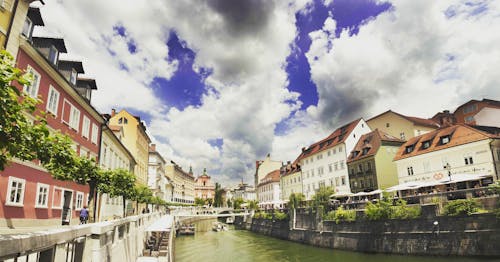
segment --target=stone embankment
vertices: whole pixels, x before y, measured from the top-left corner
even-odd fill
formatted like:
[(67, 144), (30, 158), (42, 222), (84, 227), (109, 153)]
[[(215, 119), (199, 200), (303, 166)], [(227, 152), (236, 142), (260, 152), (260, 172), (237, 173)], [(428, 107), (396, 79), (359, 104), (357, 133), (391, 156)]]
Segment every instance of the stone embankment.
[(265, 219), (252, 219), (245, 222), (237, 218), (235, 222), (238, 228), (246, 229), (258, 233), (278, 238), (320, 247), (362, 252), (383, 253), (411, 255), (460, 256), (493, 257), (500, 258), (500, 221), (492, 214), (476, 214), (469, 216), (450, 217), (432, 215), (436, 206), (428, 206), (423, 209), (423, 216), (417, 219), (401, 220), (368, 221), (361, 216), (354, 222), (345, 222), (337, 224), (333, 221), (322, 221), (316, 212), (307, 212), (300, 210), (290, 216), (290, 220), (276, 221)]

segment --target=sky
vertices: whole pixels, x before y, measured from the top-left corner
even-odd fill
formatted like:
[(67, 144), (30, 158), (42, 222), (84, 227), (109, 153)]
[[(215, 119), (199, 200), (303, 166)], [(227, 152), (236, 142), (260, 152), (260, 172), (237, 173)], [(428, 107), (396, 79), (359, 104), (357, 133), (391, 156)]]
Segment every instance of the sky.
[(192, 165), (195, 175), (200, 175), (204, 167), (214, 180), (227, 186), (243, 181), (252, 183), (256, 162), (270, 154), (272, 159), (285, 162), (296, 158), (302, 148), (326, 136), (336, 128), (360, 117), (366, 119), (390, 109), (403, 114), (427, 118), (442, 110), (452, 110), (468, 100), (487, 98), (500, 100), (500, 44), (500, 1), (448, 0), (391, 1), (377, 0), (204, 0), (197, 1), (151, 0), (146, 2), (126, 0), (47, 1), (40, 8), (46, 27), (35, 29), (35, 35), (64, 37), (68, 51), (62, 58), (83, 60), (85, 76), (95, 78), (99, 89), (93, 94), (92, 103), (101, 112), (125, 109), (142, 118), (158, 151), (168, 160), (173, 160), (187, 170)]

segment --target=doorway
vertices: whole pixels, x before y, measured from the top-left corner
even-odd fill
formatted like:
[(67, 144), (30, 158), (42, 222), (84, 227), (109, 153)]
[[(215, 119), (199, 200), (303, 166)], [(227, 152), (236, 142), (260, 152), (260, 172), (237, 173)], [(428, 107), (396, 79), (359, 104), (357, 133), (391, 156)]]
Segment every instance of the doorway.
[(72, 194), (73, 194), (72, 191), (64, 190), (63, 199), (62, 219), (62, 225), (69, 225), (72, 217), (71, 212)]

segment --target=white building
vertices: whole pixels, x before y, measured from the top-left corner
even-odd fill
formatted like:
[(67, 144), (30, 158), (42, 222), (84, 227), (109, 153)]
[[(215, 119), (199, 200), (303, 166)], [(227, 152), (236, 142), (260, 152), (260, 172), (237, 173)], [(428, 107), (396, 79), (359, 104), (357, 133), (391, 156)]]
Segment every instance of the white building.
[(313, 144), (307, 148), (303, 148), (297, 160), (300, 164), (302, 172), (303, 193), (309, 201), (317, 190), (323, 186), (331, 186), (337, 194), (350, 193), (350, 186), (347, 165), (347, 156), (352, 150), (361, 136), (371, 131), (364, 120), (360, 118), (337, 129), (326, 138)]
[(244, 183), (240, 183), (233, 191), (233, 195), (234, 199), (240, 198), (244, 200), (245, 201), (252, 201), (257, 199), (256, 196), (255, 188)]
[(494, 107), (483, 107), (474, 117), (476, 124), (476, 125), (485, 126), (491, 126), (500, 127), (500, 108)]
[[(282, 161), (275, 161), (270, 159), (270, 154), (268, 154), (264, 160), (262, 160), (256, 161), (256, 162), (255, 184), (254, 185), (256, 189), (258, 185), (263, 178), (268, 174), (273, 171), (277, 169), (280, 169), (282, 165)], [(257, 198), (259, 193), (257, 191)]]
[(151, 144), (149, 151), (148, 176), (148, 187), (152, 190), (154, 195), (168, 202), (172, 202), (173, 194), (173, 190), (172, 181), (166, 176), (165, 171), (165, 166), (166, 162), (159, 152), (156, 151), (156, 144)]
[(429, 182), (446, 178), (449, 174), (453, 177), (454, 174), (472, 174), (491, 175), (494, 180), (497, 180), (500, 169), (500, 128), (482, 127), (475, 127), (462, 124), (442, 128), (434, 131), (411, 139), (402, 146), (396, 155), (394, 160), (397, 166), (399, 183), (401, 184), (409, 182)]
[[(105, 170), (125, 169), (133, 174), (134, 167), (136, 163), (132, 155), (121, 142), (124, 135), (123, 128), (119, 126), (110, 125), (103, 127), (102, 134), (100, 158), (99, 161), (100, 167)], [(116, 197), (112, 198), (107, 194), (102, 194), (98, 200), (98, 221), (103, 221), (113, 219), (119, 217), (123, 217), (123, 202), (122, 197)], [(128, 212), (131, 212), (133, 207), (131, 201), (127, 201)]]
[(271, 172), (264, 177), (258, 185), (257, 190), (257, 194), (259, 203), (259, 207), (265, 209), (282, 208), (284, 203), (280, 198), (281, 193), (280, 188), (280, 168)]

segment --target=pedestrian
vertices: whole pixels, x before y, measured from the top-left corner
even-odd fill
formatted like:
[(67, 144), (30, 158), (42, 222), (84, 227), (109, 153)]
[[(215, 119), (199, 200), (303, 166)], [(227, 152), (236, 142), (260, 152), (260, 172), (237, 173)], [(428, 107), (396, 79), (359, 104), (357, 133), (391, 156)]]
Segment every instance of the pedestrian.
[(82, 206), (84, 207), (80, 210), (80, 224), (86, 224), (88, 219), (89, 214), (86, 206)]

